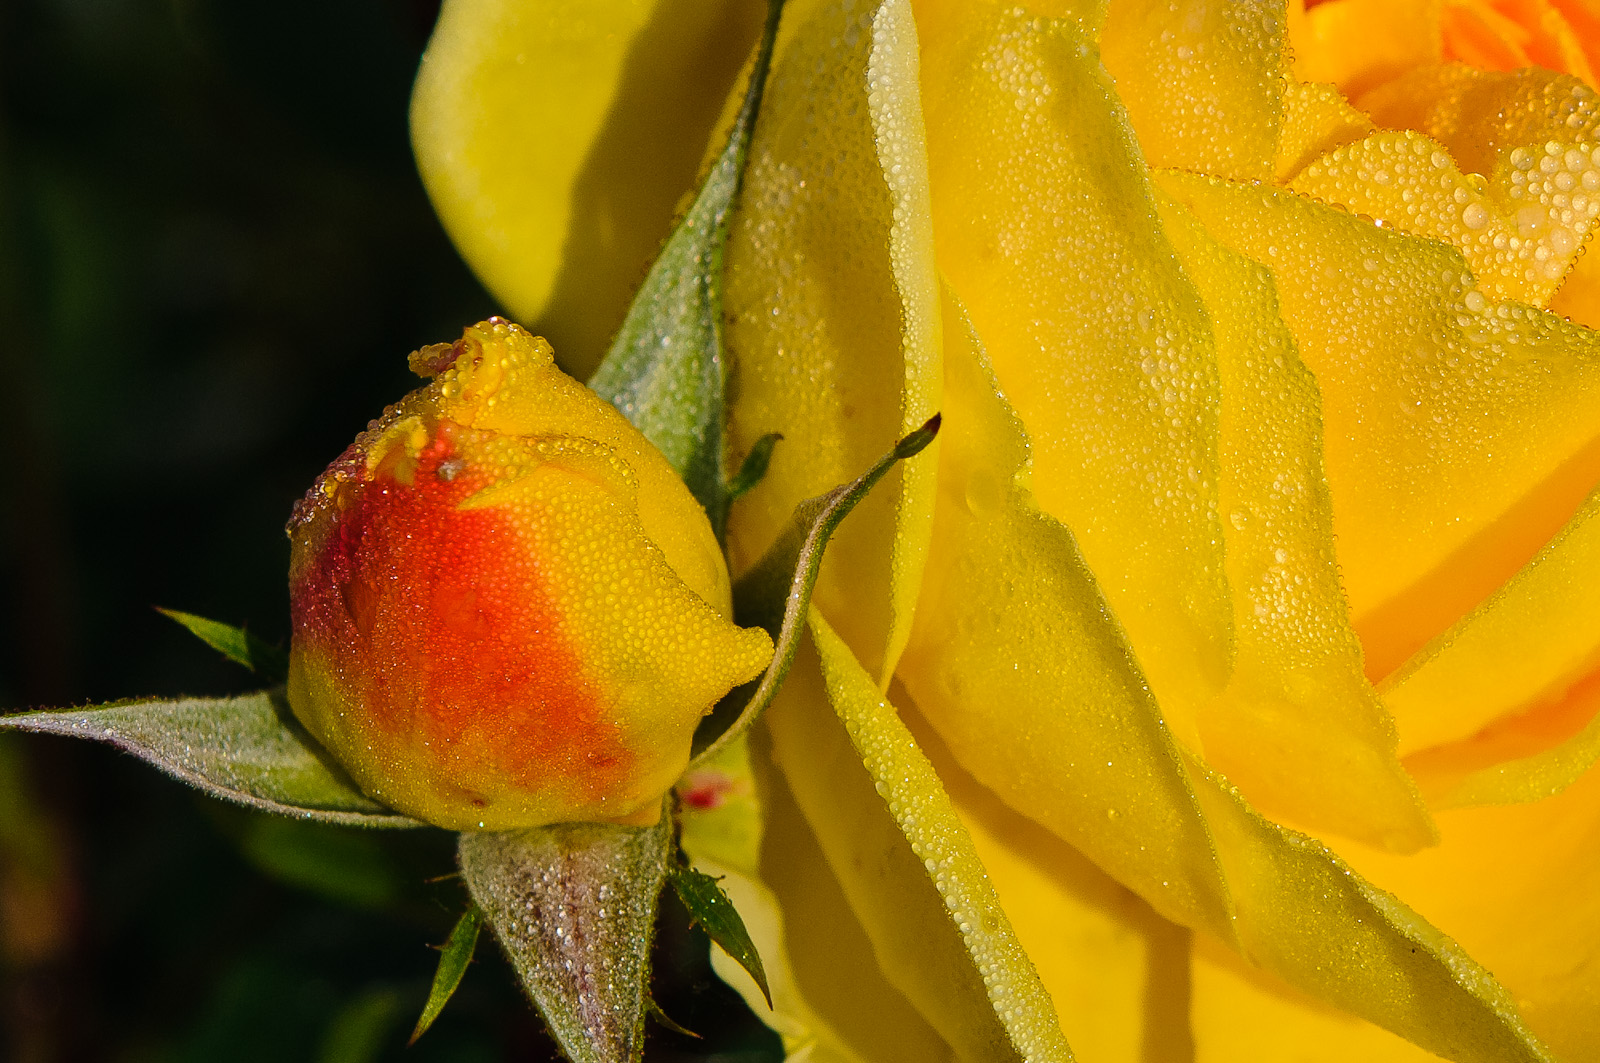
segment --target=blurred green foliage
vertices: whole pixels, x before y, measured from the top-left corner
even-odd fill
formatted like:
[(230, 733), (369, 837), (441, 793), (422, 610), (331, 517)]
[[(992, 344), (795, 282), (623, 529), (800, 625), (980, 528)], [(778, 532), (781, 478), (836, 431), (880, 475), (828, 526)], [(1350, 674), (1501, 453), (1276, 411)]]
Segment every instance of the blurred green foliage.
[[(0, 496), (0, 706), (9, 709), (141, 695), (243, 693), (254, 679), (150, 608), (158, 604), (238, 623), (278, 646), (287, 639), (284, 521), (294, 500), (382, 407), (412, 387), (404, 356), (495, 311), (434, 220), (411, 163), (404, 116), (411, 78), (435, 13), (428, 3), (393, 0), (15, 0), (0, 7), (0, 404), (6, 416), (4, 483)], [(539, 1060), (553, 1057), (540, 1027), (487, 939), (447, 1011), (417, 1047), (402, 1047), (432, 978), (436, 952), (465, 902), (453, 872), (453, 838), (439, 831), (364, 834), (266, 817), (210, 802), (110, 749), (55, 738), (0, 739), (0, 1060), (200, 1063)], [(668, 1013), (708, 1037), (703, 1043), (658, 1031), (650, 1059), (772, 1059), (775, 1041), (705, 967), (703, 939), (669, 898), (655, 993)]]

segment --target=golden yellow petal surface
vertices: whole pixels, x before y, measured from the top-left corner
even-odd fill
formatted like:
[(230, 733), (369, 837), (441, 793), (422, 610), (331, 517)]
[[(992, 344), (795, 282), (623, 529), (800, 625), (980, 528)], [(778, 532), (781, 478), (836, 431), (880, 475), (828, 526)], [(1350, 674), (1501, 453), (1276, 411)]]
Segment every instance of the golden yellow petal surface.
[(1158, 916), (1141, 897), (1108, 876), (1072, 846), (1008, 806), (964, 769), (923, 717), (913, 709), (901, 708), (901, 715), (935, 769), (972, 841), (1020, 943), (1027, 951), (1053, 1001), (1062, 1026), (1079, 1059), (1099, 1063), (1141, 1063), (1188, 1059), (1189, 1032), (1185, 1024), (1172, 1020), (1188, 1011), (1187, 951), (1191, 932)]
[(1326, 472), (1331, 488), (1342, 572), (1371, 677), (1385, 676), (1512, 576), (1575, 511), (1600, 476), (1600, 337), (1523, 304), (1491, 301), (1480, 292), (1459, 253), (1444, 245), (1394, 232), (1288, 193), (1170, 173), (1160, 179), (1225, 244), (1274, 270), (1282, 315), (1322, 389)]
[(1323, 472), (1320, 393), (1279, 314), (1276, 286), (1269, 270), (1216, 244), (1185, 209), (1165, 200), (1160, 214), (1186, 271), (1212, 311), (1222, 398), (1220, 422), (1220, 500), (1225, 517), (1226, 569), (1233, 594), (1237, 643), (1235, 670), (1224, 693), (1201, 708), (1199, 720), (1206, 757), (1268, 813), (1406, 851), (1433, 842), (1433, 830), (1415, 788), (1399, 764), (1395, 727), (1363, 673), (1361, 649), (1350, 624), (1335, 557), (1332, 506)]
[(1316, 5), (1307, 10), (1303, 0), (1288, 0), (1288, 23), (1294, 59), (1293, 74), (1301, 82), (1332, 82), (1352, 96), (1410, 69), (1441, 60), (1442, 48), (1439, 21), (1443, 0), (1340, 0)]
[(603, 354), (645, 269), (666, 235), (677, 201), (692, 184), (710, 130), (760, 25), (763, 4), (750, 0), (453, 0), (443, 6), (413, 90), (411, 125), (418, 166), (436, 210), (465, 259), (516, 318), (541, 324), (574, 374), (585, 377)]
[(1476, 174), (1462, 174), (1440, 144), (1417, 133), (1379, 133), (1312, 162), (1289, 184), (1292, 189), (1408, 232), (1441, 240), (1461, 250), (1484, 296), (1497, 301), (1512, 299), (1540, 307), (1547, 305), (1571, 268), (1600, 211), (1600, 143), (1581, 139), (1550, 140), (1517, 149), (1487, 180)]
[[(901, 0), (855, 7), (800, 0), (787, 8), (726, 259), (727, 344), (734, 353), (729, 445), (737, 455), (770, 431), (784, 434), (763, 482), (742, 501), (730, 534), (730, 554), (736, 571), (754, 562), (788, 523), (795, 504), (859, 475), (900, 437), (925, 422), (939, 407), (939, 323), (920, 101), (916, 94), (918, 41), (909, 6)], [(908, 634), (928, 538), (935, 451), (901, 464), (856, 510), (831, 543), (815, 600), (883, 683)]]
[(1038, 504), (1071, 528), (1122, 624), (1169, 722), (1185, 740), (1194, 740), (1193, 713), (1225, 684), (1231, 661), (1232, 613), (1223, 568), (1217, 496), (1217, 379), (1213, 338), (1199, 295), (1178, 266), (1155, 217), (1149, 183), (1127, 122), (1090, 40), (1076, 21), (1036, 19), (1008, 8), (930, 2), (924, 37), (924, 92), (939, 262), (985, 343), (1002, 388), (1030, 430)]
[(1268, 179), (1272, 174), (1283, 114), (1284, 9), (1280, 1), (1254, 0), (1244, 3), (1204, 0), (1176, 4), (1163, 0), (1121, 0), (1110, 5), (1100, 36), (1102, 59), (1138, 138), (1140, 150), (1150, 166), (1189, 169), (1241, 180)]
[(1509, 160), (1509, 155), (1519, 147), (1541, 147), (1551, 139), (1591, 138), (1600, 114), (1600, 104), (1593, 89), (1575, 77), (1544, 69), (1528, 68), (1507, 72), (1482, 70), (1456, 63), (1441, 63), (1419, 67), (1361, 96), (1356, 103), (1381, 127), (1391, 130), (1414, 130), (1441, 142), (1463, 172), (1490, 176)]
[(1294, 1063), (1437, 1063), (1441, 1058), (1376, 1025), (1330, 1007), (1299, 992), (1268, 973), (1251, 966), (1209, 936), (1197, 935), (1192, 952), (1190, 1017), (1193, 1030), (1195, 1063), (1238, 1063), (1255, 1060)]
[(809, 623), (817, 654), (800, 659), (770, 717), (776, 760), (874, 946), (881, 968), (965, 1061), (1072, 1060), (1050, 1000), (1006, 919), (967, 833), (931, 766), (872, 680), (814, 609)]
[(1514, 995), (1526, 1019), (1563, 1061), (1589, 1060), (1600, 1055), (1600, 963), (1600, 865), (1594, 855), (1600, 843), (1600, 771), (1591, 770), (1577, 783), (1550, 799), (1529, 804), (1440, 811), (1441, 846), (1403, 860), (1345, 844), (1341, 849), (1354, 866), (1382, 888), (1394, 891), (1491, 969)]
[(1403, 755), (1468, 738), (1501, 718), (1533, 712), (1564, 700), (1593, 672), (1600, 657), (1600, 605), (1593, 591), (1600, 568), (1600, 500), (1592, 496), (1565, 529), (1504, 587), (1438, 639), (1383, 687), (1400, 729)]
[(1345, 144), (1360, 140), (1375, 130), (1370, 116), (1356, 109), (1334, 86), (1318, 83), (1291, 82), (1283, 90), (1284, 113), (1281, 124), (1279, 141), (1275, 148), (1274, 177), (1281, 184), (1297, 174), (1311, 161)]
[(949, 299), (946, 314), (946, 404), (934, 542), (913, 637), (900, 672), (911, 695), (962, 765), (1009, 804), (1075, 846), (1171, 919), (1229, 933), (1229, 904), (1208, 833), (1180, 776), (1168, 735), (1070, 532), (1037, 509), (1027, 488), (1029, 443), (1015, 414), (1000, 394), (959, 303)]
[(1582, 779), (1600, 758), (1600, 695), (1594, 673), (1589, 674), (1555, 706), (1531, 712), (1526, 717), (1491, 727), (1463, 742), (1430, 750), (1408, 757), (1406, 764), (1436, 809), (1530, 802), (1551, 797)]
[[(1504, 994), (1488, 974), (1400, 903), (1372, 889), (1313, 840), (1284, 830), (1259, 817), (1233, 788), (1175, 744), (1067, 530), (1034, 509), (1026, 489), (1026, 436), (983, 368), (974, 339), (961, 357), (953, 344), (946, 350), (947, 405), (936, 534), (916, 631), (900, 672), (912, 696), (961, 765), (1013, 807), (1071, 843), (1174, 920), (1235, 940), (1245, 955), (1299, 986), (1415, 1039), (1472, 1060), (1542, 1059)], [(947, 339), (957, 339), (958, 304), (946, 312)]]

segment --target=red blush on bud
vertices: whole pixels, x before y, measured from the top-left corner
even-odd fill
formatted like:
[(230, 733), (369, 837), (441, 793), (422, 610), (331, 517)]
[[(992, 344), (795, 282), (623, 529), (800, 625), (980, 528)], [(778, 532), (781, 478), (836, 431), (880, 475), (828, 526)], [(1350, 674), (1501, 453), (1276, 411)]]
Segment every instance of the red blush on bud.
[(401, 757), (430, 759), (465, 788), (478, 768), (525, 789), (550, 789), (555, 779), (567, 780), (575, 796), (607, 792), (634, 762), (615, 725), (603, 718), (599, 692), (565, 633), (542, 574), (540, 545), (525, 525), (497, 506), (461, 510), (460, 504), (489, 483), (494, 474), (459, 455), (446, 430), (441, 430), (407, 467), (380, 467), (374, 480), (340, 486), (332, 527), (291, 592), (295, 633), (335, 665), (346, 704), (363, 715), (371, 739)]

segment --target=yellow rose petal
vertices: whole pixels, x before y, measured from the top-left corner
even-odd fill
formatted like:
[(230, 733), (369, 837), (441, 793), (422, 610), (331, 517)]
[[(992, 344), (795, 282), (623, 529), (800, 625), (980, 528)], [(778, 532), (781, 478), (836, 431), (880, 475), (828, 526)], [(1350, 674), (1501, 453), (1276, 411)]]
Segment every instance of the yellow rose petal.
[(1171, 1017), (1185, 1014), (1189, 1006), (1186, 978), (1189, 931), (1157, 915), (1141, 898), (1096, 867), (1089, 859), (1055, 835), (1013, 809), (961, 767), (926, 719), (913, 709), (901, 707), (901, 716), (935, 769), (972, 841), (1010, 922), (1053, 1001), (1063, 1029), (1080, 1059), (1094, 1063), (1145, 1063), (1150, 1059), (1185, 1058), (1189, 1030)]
[(1589, 62), (1591, 71), (1600, 63), (1600, 5), (1593, 0), (1552, 0), (1552, 5), (1571, 29), (1580, 43)]
[(441, 11), (413, 91), (411, 122), (416, 161), (435, 208), (465, 260), (519, 320), (539, 323), (574, 374), (585, 377), (603, 354), (640, 278), (666, 235), (677, 200), (690, 187), (714, 121), (761, 24), (763, 4), (749, 0), (450, 0)]
[(1252, 967), (1207, 935), (1197, 935), (1193, 947), (1190, 1017), (1195, 1045), (1194, 1063), (1242, 1063), (1249, 1060), (1282, 1063), (1434, 1063), (1441, 1058), (1376, 1025), (1313, 1000), (1260, 969)]
[(1509, 1063), (1513, 1060), (1549, 1062), (1550, 1056), (1520, 1017), (1512, 997), (1479, 962), (1477, 949), (1469, 954), (1397, 898), (1373, 886), (1316, 840), (1265, 821), (1221, 778), (1187, 757), (1193, 787), (1214, 836), (1236, 907), (1242, 955), (1300, 989), (1357, 1014), (1461, 1063)]
[(1198, 294), (1179, 268), (1155, 218), (1148, 179), (1125, 116), (1082, 28), (1074, 21), (1034, 19), (1016, 10), (945, 2), (924, 4), (924, 90), (939, 262), (983, 338), (1002, 386), (1032, 435), (1038, 500), (1044, 511), (1071, 527), (1091, 567), (1106, 575), (1105, 591), (1170, 722), (1186, 740), (1194, 739), (1192, 714), (1223, 687), (1230, 667), (1232, 611), (1224, 576), (1217, 499), (1217, 378), (1211, 331)]
[(1478, 0), (1447, 0), (1441, 9), (1440, 29), (1448, 53), (1464, 62), (1477, 67), (1508, 70), (1533, 65), (1527, 48), (1531, 37), (1526, 27), (1517, 20)]
[(1600, 97), (1587, 85), (1575, 77), (1535, 67), (1509, 72), (1485, 71), (1455, 63), (1422, 66), (1360, 97), (1356, 102), (1379, 126), (1392, 130), (1415, 130), (1441, 142), (1463, 172), (1491, 176), (1517, 147), (1541, 146), (1550, 139), (1591, 139), (1600, 120)]
[(1588, 252), (1581, 257), (1549, 305), (1550, 310), (1578, 324), (1591, 328), (1600, 328), (1600, 252)]
[[(1465, 191), (1453, 176), (1451, 194), (1459, 211), (1443, 211), (1434, 226), (1407, 229), (1445, 238), (1462, 249), (1479, 276), (1497, 286), (1496, 273), (1506, 261), (1535, 258), (1531, 264), (1545, 270), (1553, 257), (1558, 267), (1533, 289), (1518, 296), (1514, 289), (1504, 289), (1512, 296), (1536, 302), (1586, 325), (1600, 324), (1600, 279), (1594, 279), (1600, 268), (1592, 257), (1579, 257), (1582, 248), (1566, 246), (1585, 226), (1570, 226), (1560, 216), (1570, 211), (1573, 223), (1588, 212), (1600, 188), (1599, 178), (1566, 168), (1566, 150), (1577, 142), (1594, 142), (1600, 121), (1600, 95), (1577, 77), (1536, 67), (1507, 72), (1481, 70), (1458, 64), (1436, 64), (1414, 70), (1361, 97), (1359, 103), (1381, 125), (1394, 130), (1412, 129), (1440, 141), (1466, 176)], [(1549, 186), (1555, 215), (1522, 212), (1529, 206), (1528, 179)], [(1544, 162), (1553, 143), (1562, 159), (1559, 168)], [(1531, 224), (1531, 239), (1525, 241), (1519, 223), (1523, 217)], [(1528, 169), (1519, 171), (1512, 159), (1518, 148)], [(1406, 210), (1391, 209), (1387, 216), (1399, 224)], [(1380, 213), (1371, 207), (1357, 207), (1366, 214)]]
[[(1518, 728), (1492, 728), (1461, 745), (1431, 750), (1407, 759), (1407, 766), (1426, 791), (1436, 794), (1432, 802), (1435, 808), (1447, 808), (1532, 802), (1551, 797), (1579, 781), (1600, 758), (1600, 700), (1594, 673), (1579, 684), (1582, 693), (1568, 694), (1568, 700), (1578, 701), (1589, 722), (1565, 741), (1551, 739), (1548, 723), (1539, 712)], [(1536, 751), (1517, 756), (1517, 747), (1532, 744)]]
[(1174, 742), (1066, 529), (1036, 510), (1027, 491), (1027, 437), (983, 369), (974, 338), (957, 348), (959, 306), (947, 307), (947, 411), (936, 534), (917, 625), (901, 673), (912, 696), (961, 764), (1007, 803), (1074, 845), (1170, 918), (1236, 941), (1244, 954), (1297, 986), (1457, 1058), (1485, 1063), (1541, 1059), (1505, 994), (1485, 971), (1393, 898), (1374, 890), (1313, 840), (1273, 825), (1253, 812), (1238, 793)]
[[(860, 10), (801, 0), (787, 7), (727, 254), (727, 344), (732, 354), (729, 448), (738, 456), (769, 431), (783, 433), (764, 481), (741, 502), (728, 542), (736, 572), (754, 562), (789, 523), (794, 504), (854, 477), (939, 409), (939, 323), (920, 102), (910, 87), (917, 82), (917, 38), (908, 3), (896, 0)], [(928, 537), (936, 450), (901, 464), (856, 510), (831, 543), (814, 599), (885, 684), (909, 630)]]
[(775, 758), (874, 947), (879, 966), (966, 1061), (1071, 1060), (1050, 1000), (1009, 925), (968, 836), (932, 768), (867, 673), (813, 607), (809, 625), (816, 652), (803, 652), (768, 718)]
[(1442, 0), (1343, 0), (1318, 4), (1307, 11), (1304, 0), (1288, 0), (1288, 23), (1295, 78), (1303, 82), (1334, 82), (1350, 96), (1417, 66), (1439, 61), (1443, 50), (1439, 25)]
[(1284, 22), (1281, 4), (1192, 0), (1180, 5), (1164, 0), (1121, 0), (1110, 5), (1100, 37), (1102, 55), (1149, 166), (1195, 170), (1242, 180), (1270, 178), (1283, 110)]
[(1161, 218), (1184, 267), (1212, 311), (1221, 381), (1220, 494), (1225, 519), (1226, 569), (1234, 596), (1237, 648), (1235, 672), (1223, 694), (1200, 710), (1200, 729), (1207, 758), (1268, 814), (1403, 850), (1415, 849), (1435, 840), (1431, 822), (1397, 756), (1395, 726), (1363, 673), (1361, 649), (1350, 623), (1335, 556), (1331, 505), (1322, 465), (1321, 395), (1280, 316), (1271, 272), (1212, 241), (1189, 212), (1161, 196)]
[(1437, 848), (1402, 859), (1347, 844), (1340, 848), (1348, 860), (1381, 888), (1394, 891), (1491, 969), (1516, 998), (1526, 1020), (1563, 1062), (1573, 1063), (1600, 1058), (1600, 910), (1600, 784), (1600, 771), (1595, 770), (1555, 797), (1537, 803), (1452, 810), (1437, 815), (1443, 843)]
[(1385, 676), (1509, 579), (1570, 517), (1600, 477), (1600, 336), (1522, 304), (1492, 302), (1479, 293), (1458, 251), (1438, 243), (1401, 234), (1292, 194), (1165, 171), (1160, 182), (1192, 209), (1215, 238), (1274, 270), (1283, 316), (1322, 389), (1326, 470), (1332, 493), (1341, 568), (1371, 677)]
[(762, 882), (776, 900), (781, 919), (788, 964), (806, 1008), (826, 1022), (816, 1036), (821, 1046), (842, 1045), (866, 1063), (897, 1063), (909, 1059), (954, 1063), (960, 1057), (887, 975), (877, 945), (852, 908), (852, 899), (780, 771), (773, 767), (764, 729), (754, 744), (758, 765), (757, 789), (766, 819), (760, 869)]
[(1581, 39), (1564, 16), (1560, 7), (1545, 0), (1447, 0), (1442, 10), (1441, 27), (1445, 55), (1477, 67), (1498, 71), (1534, 66), (1569, 72), (1592, 82), (1593, 76)]
[(1231, 934), (1229, 901), (1208, 832), (1180, 774), (1166, 730), (1070, 532), (1038, 509), (1030, 494), (1029, 440), (995, 383), (959, 303), (946, 301), (946, 395), (935, 535), (916, 625), (900, 674), (913, 698), (963, 766), (1011, 805), (1070, 843), (1173, 920)]
[[(1056, 145), (972, 144), (971, 138), (1025, 137), (1032, 124), (1054, 136), (1058, 110), (1028, 97), (996, 110), (995, 129), (977, 130), (977, 109), (993, 98), (994, 87), (950, 87), (950, 111), (929, 128), (965, 122), (942, 153), (934, 140), (935, 182), (954, 176), (958, 204), (937, 215), (959, 242), (940, 242), (957, 288), (975, 293), (968, 307), (991, 349), (997, 374), (1034, 439), (1035, 487), (1044, 509), (1073, 527), (1093, 571), (1117, 576), (1103, 583), (1171, 725), (1181, 728), (1220, 693), (1187, 666), (1220, 664), (1235, 608), (1224, 586), (1220, 603), (1207, 599), (1207, 565), (1223, 565), (1225, 529), (1214, 524), (1218, 470), (1213, 430), (1216, 405), (1185, 414), (1187, 401), (1215, 394), (1218, 333), (1191, 278), (1178, 271), (1159, 225), (1146, 222), (1138, 240), (1118, 231), (1104, 208), (1066, 201), (1044, 212), (1066, 214), (1064, 228), (1026, 224), (1030, 192), (1088, 183), (1102, 200), (1151, 203), (1136, 159), (1100, 148), (1105, 160), (1067, 134)], [(1280, 612), (1294, 576), (1320, 581), (1317, 617), (1294, 630), (1285, 617), (1303, 612), (1299, 598), (1276, 626), (1255, 622), (1247, 661), (1242, 630), (1230, 711), (1215, 714), (1229, 767), (1251, 770), (1244, 782), (1312, 821), (1413, 848), (1430, 838), (1426, 820), (1392, 753), (1385, 717), (1353, 664), (1359, 660), (1338, 587), (1326, 577), (1332, 554), (1326, 527), (1291, 542), (1280, 511), (1301, 509), (1300, 498), (1279, 504), (1268, 491), (1285, 470), (1275, 467), (1261, 476), (1258, 530), (1274, 525), (1285, 536), (1264, 546), (1248, 569), (1227, 570), (1248, 623), (1260, 607)], [(1085, 58), (1058, 38), (1023, 23), (1012, 40), (1000, 32), (992, 69), (1028, 71), (1027, 83), (1082, 109), (1077, 123), (1101, 123), (1105, 140), (1115, 144), (1119, 116), (1086, 69), (1069, 75)], [(1248, 49), (1203, 76), (1243, 83), (1260, 115), (1274, 111), (1276, 41), (1255, 41), (1270, 59)], [(1307, 639), (1341, 637), (1340, 665), (1311, 679), (1304, 660)], [(1211, 292), (1218, 331), (1238, 317), (1232, 276)], [(1148, 377), (1131, 372), (1145, 323), (1156, 330), (1163, 313), (1171, 326), (1154, 337)], [(971, 174), (971, 161), (1010, 151), (1016, 163), (1004, 174)], [(1318, 461), (1315, 423), (1297, 428), (1296, 459)], [(1125, 187), (1114, 190), (1093, 183), (1113, 159)], [(1243, 346), (1260, 321), (1252, 317), (1232, 339), (1242, 374)], [(1121, 293), (1093, 290), (1107, 274), (1134, 278)], [(1264, 175), (1271, 166), (1272, 140), (1261, 142), (1252, 165)], [(1131, 295), (1165, 285), (1170, 303), (1164, 308)], [(1341, 718), (1344, 742), (1318, 735), (1322, 722)], [(1191, 507), (1179, 522), (1164, 501), (1186, 495)], [(1287, 470), (1306, 491), (1322, 474)], [(1220, 605), (1230, 611), (1203, 628), (1205, 612)], [(1228, 453), (1256, 452), (1263, 440), (1251, 439)], [(1098, 321), (1077, 323), (1068, 315), (1093, 309)], [(1251, 501), (1233, 507), (1243, 530)], [(1108, 40), (1122, 17), (1113, 6), (1107, 25)], [(1197, 130), (1190, 147), (1219, 134), (1214, 130)], [(1164, 371), (1183, 378), (1175, 388), (1159, 378)], [(1242, 414), (1254, 425), (1269, 415), (1256, 410)], [(1339, 767), (1329, 773), (1309, 769), (1314, 761)], [(1100, 237), (1090, 246), (1073, 246), (1086, 233)], [(1256, 382), (1238, 381), (1240, 402)], [(1282, 550), (1294, 573), (1273, 557)]]
[(1464, 175), (1439, 143), (1415, 132), (1383, 132), (1338, 149), (1309, 164), (1288, 187), (1402, 231), (1445, 241), (1462, 252), (1484, 295), (1495, 301), (1512, 299), (1542, 307), (1547, 305), (1576, 259), (1600, 212), (1600, 141), (1563, 138), (1517, 148), (1487, 181), (1477, 175)]
[[(782, 1039), (787, 1057), (819, 1063), (863, 1063), (891, 1057), (862, 1055), (807, 1003), (807, 989), (827, 994), (830, 983), (799, 980), (791, 963), (783, 903), (761, 878), (766, 818), (752, 766), (748, 738), (742, 735), (680, 783), (679, 792), (690, 791), (681, 806), (681, 843), (693, 867), (716, 878), (734, 904), (762, 959), (772, 997), (771, 1009), (758, 986), (737, 962), (719, 948), (711, 948), (712, 967)], [(879, 1028), (911, 1045), (930, 1033), (898, 993), (888, 988), (865, 966), (854, 977), (866, 1007), (879, 1010)], [(828, 880), (825, 888), (807, 889), (808, 883), (785, 875), (777, 885), (823, 902), (837, 894), (837, 885)], [(822, 926), (800, 927), (806, 959), (816, 956), (817, 935), (827, 933), (836, 916), (831, 915)], [(845, 914), (841, 922), (848, 932), (842, 946), (861, 941), (859, 926)], [(903, 1014), (910, 1018), (909, 1029), (895, 1029), (894, 1016)], [(794, 820), (792, 799), (786, 799), (784, 823)], [(818, 973), (813, 961), (802, 966), (814, 979)], [(811, 874), (827, 875), (819, 860)], [(766, 805), (774, 805), (769, 778)], [(936, 1038), (927, 1043), (941, 1050)], [(773, 859), (790, 857), (774, 853)]]
[(1542, 704), (1558, 701), (1600, 662), (1600, 598), (1593, 592), (1600, 567), (1600, 496), (1591, 496), (1566, 528), (1514, 578), (1432, 644), (1384, 686), (1383, 693), (1400, 726), (1402, 755), (1467, 738), (1498, 719), (1536, 709)]
[(1353, 106), (1336, 88), (1328, 84), (1290, 82), (1283, 91), (1284, 113), (1281, 124), (1279, 143), (1275, 149), (1274, 177), (1281, 184), (1297, 174), (1311, 161), (1345, 144), (1361, 139), (1374, 131), (1371, 119)]

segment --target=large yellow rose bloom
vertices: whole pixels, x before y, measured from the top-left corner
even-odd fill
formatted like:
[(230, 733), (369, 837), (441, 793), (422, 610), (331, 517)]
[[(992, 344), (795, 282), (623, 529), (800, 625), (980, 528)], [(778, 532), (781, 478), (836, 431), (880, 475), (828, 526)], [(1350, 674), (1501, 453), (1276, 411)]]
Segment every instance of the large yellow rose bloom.
[[(1600, 210), (1600, 122), (1584, 50), (1586, 5), (1502, 5), (1114, 0), (1031, 4), (793, 1), (786, 11), (726, 262), (732, 454), (773, 430), (785, 435), (766, 480), (731, 514), (734, 570), (758, 558), (798, 501), (853, 476), (898, 436), (942, 408), (946, 431), (843, 526), (818, 586), (809, 651), (745, 756), (694, 778), (685, 842), (700, 865), (719, 868), (770, 958), (778, 1025), (795, 1055), (838, 1060), (1065, 1058), (1104, 1060), (1585, 1060), (1600, 1057), (1600, 677), (1600, 501), (1600, 317), (1581, 253)], [(527, 3), (447, 3), (419, 80), (413, 116), (419, 162), (443, 220), (515, 316), (547, 326), (579, 371), (595, 361), (668, 214), (634, 209), (682, 190), (734, 73), (704, 58), (754, 30), (753, 4), (657, 0)], [(1505, 38), (1535, 64), (1568, 47), (1557, 71), (1450, 65)], [(596, 255), (622, 263), (586, 287)]]

